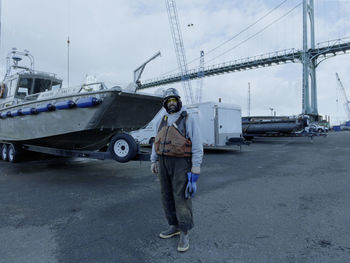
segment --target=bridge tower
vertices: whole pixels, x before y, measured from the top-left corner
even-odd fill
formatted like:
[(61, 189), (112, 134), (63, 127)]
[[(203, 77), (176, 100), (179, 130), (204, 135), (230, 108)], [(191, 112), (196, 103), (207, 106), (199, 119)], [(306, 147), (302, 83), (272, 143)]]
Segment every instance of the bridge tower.
[[(303, 78), (302, 101), (302, 113), (314, 116), (318, 116), (317, 101), (316, 72), (317, 62), (317, 56), (312, 56), (309, 49), (315, 49), (315, 45), (314, 8), (314, 0), (303, 0), (303, 52), (302, 56), (303, 70)], [(310, 46), (309, 43), (309, 37), (310, 39)]]

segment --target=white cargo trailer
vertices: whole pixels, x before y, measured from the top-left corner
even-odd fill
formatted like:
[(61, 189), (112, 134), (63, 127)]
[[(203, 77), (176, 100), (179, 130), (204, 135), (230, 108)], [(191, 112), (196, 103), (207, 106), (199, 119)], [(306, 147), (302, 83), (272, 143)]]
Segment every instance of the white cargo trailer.
[[(186, 105), (187, 112), (198, 116), (203, 145), (206, 148), (225, 147), (231, 145), (236, 145), (240, 146), (244, 141), (242, 134), (241, 107), (239, 105), (211, 102), (199, 103), (201, 104)], [(163, 108), (157, 114), (151, 122), (141, 129), (130, 133), (141, 145), (148, 145), (153, 143), (155, 132), (156, 124), (160, 118), (161, 119), (165, 112)]]

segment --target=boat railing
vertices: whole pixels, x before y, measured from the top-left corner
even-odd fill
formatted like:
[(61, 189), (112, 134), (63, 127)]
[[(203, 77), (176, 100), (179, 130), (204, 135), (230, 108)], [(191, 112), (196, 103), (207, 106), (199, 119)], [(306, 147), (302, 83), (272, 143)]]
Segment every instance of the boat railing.
[[(26, 73), (35, 74), (40, 74), (51, 77), (57, 78), (57, 74), (43, 71), (32, 70), (28, 68), (29, 69), (24, 69), (16, 73), (20, 75), (23, 74), (28, 74)], [(10, 75), (8, 74), (7, 74), (8, 76)], [(13, 75), (12, 73), (11, 75)]]
[[(108, 89), (106, 85), (102, 82), (93, 82), (95, 83), (90, 83), (81, 85), (81, 89), (80, 87), (79, 93), (83, 91), (87, 91), (100, 90), (104, 90)], [(97, 87), (98, 86), (97, 90), (95, 87)]]

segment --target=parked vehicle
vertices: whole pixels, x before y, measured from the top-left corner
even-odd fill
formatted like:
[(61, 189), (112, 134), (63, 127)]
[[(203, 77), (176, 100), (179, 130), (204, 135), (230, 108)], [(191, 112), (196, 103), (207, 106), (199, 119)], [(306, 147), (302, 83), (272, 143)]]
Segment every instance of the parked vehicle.
[[(195, 115), (198, 119), (204, 148), (225, 147), (231, 145), (240, 145), (245, 142), (242, 134), (241, 111), (241, 107), (237, 105), (211, 102), (199, 103), (201, 104), (186, 105), (187, 112)], [(166, 112), (163, 108), (162, 110), (158, 112), (152, 121), (143, 128), (139, 130), (129, 133), (142, 145), (151, 145), (154, 141), (154, 137), (156, 134), (156, 124)]]
[(309, 132), (317, 132), (321, 133), (328, 132), (329, 130), (329, 128), (318, 124), (319, 123), (312, 123), (310, 124), (308, 125), (310, 126), (305, 127), (305, 130)]

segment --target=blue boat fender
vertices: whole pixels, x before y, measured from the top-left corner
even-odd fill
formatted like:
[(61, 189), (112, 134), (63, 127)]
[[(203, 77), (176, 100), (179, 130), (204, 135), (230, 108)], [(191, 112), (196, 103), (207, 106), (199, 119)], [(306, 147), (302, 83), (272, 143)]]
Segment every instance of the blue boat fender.
[(19, 109), (15, 110), (14, 110), (10, 112), (11, 117), (15, 117), (21, 115), (21, 110)]
[(36, 109), (37, 108), (24, 108), (21, 110), (21, 114), (23, 115), (27, 115), (36, 114), (38, 113)]
[(68, 109), (72, 108), (76, 106), (75, 102), (71, 100), (67, 100), (69, 101), (61, 101), (56, 103), (55, 105), (56, 109), (60, 109), (58, 110), (64, 109)]
[(50, 103), (48, 104), (38, 105), (36, 108), (37, 111), (40, 112), (44, 112), (53, 111), (57, 108), (52, 104)]
[(101, 103), (101, 100), (98, 99), (94, 97), (90, 97), (86, 98), (81, 98), (76, 101), (76, 105), (80, 108), (84, 108), (91, 107), (95, 106)]
[(2, 119), (8, 118), (7, 117), (7, 112), (2, 112), (0, 115)]

